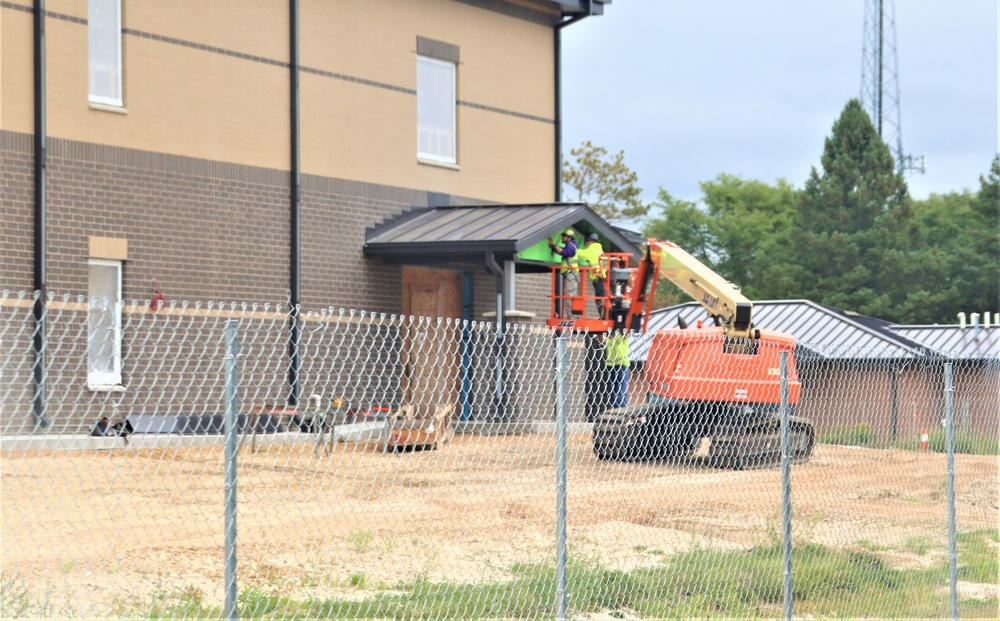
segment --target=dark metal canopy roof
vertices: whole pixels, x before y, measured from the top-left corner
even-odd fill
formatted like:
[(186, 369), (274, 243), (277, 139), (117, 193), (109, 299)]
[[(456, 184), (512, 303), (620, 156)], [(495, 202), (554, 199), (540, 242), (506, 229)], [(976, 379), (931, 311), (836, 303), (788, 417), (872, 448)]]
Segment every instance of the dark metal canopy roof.
[[(640, 249), (583, 203), (553, 203), (547, 204), (451, 206), (412, 209), (366, 230), (365, 255), (382, 257), (386, 261), (411, 264), (436, 264), (460, 261), (483, 261), (490, 253), (497, 262), (513, 260), (515, 255), (563, 229), (573, 227), (580, 235), (596, 231), (606, 242), (605, 251), (633, 253), (637, 259), (642, 255)], [(547, 270), (548, 266), (519, 260), (520, 271)]]

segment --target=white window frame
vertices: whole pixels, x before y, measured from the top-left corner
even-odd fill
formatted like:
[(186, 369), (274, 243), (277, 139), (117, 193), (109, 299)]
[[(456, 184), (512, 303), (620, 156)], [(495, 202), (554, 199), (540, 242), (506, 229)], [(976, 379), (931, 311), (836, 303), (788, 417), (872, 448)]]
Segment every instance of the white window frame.
[[(92, 12), (95, 7), (96, 0), (88, 0), (88, 88), (89, 102), (99, 104), (119, 107), (123, 107), (122, 20), (122, 7), (121, 0), (103, 0), (102, 4), (113, 4), (115, 9), (115, 28), (114, 32), (116, 53), (116, 66), (109, 66), (96, 62), (92, 48), (93, 44), (92, 39), (100, 32), (92, 26), (93, 16)], [(117, 77), (116, 92), (111, 95), (94, 93), (95, 73), (97, 69), (104, 70), (103, 75), (112, 74)]]
[[(113, 339), (112, 354), (113, 358), (112, 372), (95, 370), (91, 359), (97, 354), (92, 348), (93, 331), (92, 308), (88, 313), (87, 354), (87, 380), (88, 386), (112, 386), (121, 385), (122, 381), (121, 367), (122, 323), (122, 270), (123, 262), (119, 260), (88, 259), (88, 282), (90, 277), (89, 270), (94, 266), (116, 268), (116, 279), (115, 286), (117, 294), (117, 300), (108, 300), (113, 305)], [(95, 302), (92, 292), (87, 291), (91, 295), (89, 299), (91, 306)], [(102, 306), (104, 301), (98, 301)]]
[[(457, 63), (417, 54), (417, 155), (419, 159), (450, 164), (457, 164)], [(421, 83), (421, 65), (441, 67), (450, 69), (451, 73), (450, 88), (450, 107), (451, 127), (443, 131), (439, 128), (428, 127), (427, 122), (422, 122), (420, 110), (441, 95), (437, 93), (428, 93), (429, 85)], [(451, 155), (443, 155), (439, 152), (428, 152), (421, 149), (422, 135), (429, 132), (433, 132), (430, 139), (433, 144), (443, 139), (447, 140), (450, 136), (450, 149)]]

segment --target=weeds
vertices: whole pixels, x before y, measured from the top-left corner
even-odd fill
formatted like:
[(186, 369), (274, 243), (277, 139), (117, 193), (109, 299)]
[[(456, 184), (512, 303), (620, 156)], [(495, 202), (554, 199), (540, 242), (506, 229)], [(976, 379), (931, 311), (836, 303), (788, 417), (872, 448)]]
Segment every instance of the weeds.
[[(608, 569), (591, 560), (571, 562), (567, 569), (572, 616), (601, 612), (612, 618), (645, 618), (668, 619), (742, 617), (753, 618), (774, 617), (784, 599), (783, 560), (781, 545), (767, 544), (749, 550), (719, 551), (700, 549), (665, 557), (662, 565), (630, 571)], [(549, 618), (556, 614), (556, 571), (551, 565), (519, 564), (509, 567), (510, 581), (474, 584), (434, 583), (424, 576), (376, 592), (364, 600), (330, 598), (297, 600), (278, 595), (279, 589), (267, 584), (241, 590), (238, 600), (239, 618), (334, 619), (432, 619), (436, 618), (507, 619)], [(936, 618), (948, 607), (948, 561), (923, 569), (897, 569), (889, 566), (876, 551), (885, 548), (861, 542), (856, 550), (839, 550), (808, 542), (792, 549), (794, 614), (801, 617)], [(113, 613), (120, 617), (209, 619), (222, 617), (222, 611), (207, 604), (201, 588), (189, 586), (178, 591), (155, 594), (150, 600), (121, 602)], [(998, 568), (997, 553), (1000, 541), (997, 528), (959, 534), (959, 577), (963, 580), (996, 584)], [(37, 617), (41, 608), (23, 586), (6, 578), (0, 585), (5, 618)], [(962, 617), (994, 616), (999, 602), (995, 600), (961, 600), (959, 611)], [(365, 589), (370, 579), (359, 571), (349, 576), (349, 585)], [(916, 537), (905, 544), (905, 549), (922, 553), (930, 544)]]
[(367, 578), (364, 572), (361, 572), (350, 574), (349, 581), (349, 585), (359, 588), (364, 588), (367, 583)]
[[(851, 426), (839, 426), (830, 431), (818, 434), (817, 443), (828, 444), (863, 447), (874, 447), (885, 441), (881, 440), (868, 424), (859, 424)], [(1000, 438), (967, 430), (956, 430), (954, 434), (954, 450), (955, 454), (1000, 455)], [(941, 453), (947, 452), (946, 429), (936, 428), (928, 432), (928, 450)], [(920, 437), (901, 437), (886, 443), (894, 448), (906, 450), (920, 450)]]
[(368, 551), (375, 538), (374, 534), (369, 531), (363, 530), (356, 530), (348, 534), (348, 541), (358, 553), (364, 553)]
[(824, 444), (829, 444), (864, 447), (871, 446), (876, 443), (877, 437), (868, 424), (859, 424), (851, 426), (839, 426), (828, 432), (818, 434), (817, 441)]

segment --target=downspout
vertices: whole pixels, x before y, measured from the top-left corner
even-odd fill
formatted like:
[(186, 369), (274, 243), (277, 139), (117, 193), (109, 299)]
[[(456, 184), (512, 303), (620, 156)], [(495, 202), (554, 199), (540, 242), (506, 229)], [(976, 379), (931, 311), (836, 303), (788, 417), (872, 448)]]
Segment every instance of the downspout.
[(34, 302), (33, 313), (35, 324), (33, 339), (34, 362), (33, 375), (34, 388), (33, 407), (36, 429), (49, 427), (49, 421), (45, 418), (46, 404), (46, 347), (47, 343), (45, 309), (47, 294), (47, 274), (46, 265), (47, 243), (46, 235), (47, 223), (46, 169), (47, 165), (46, 116), (45, 0), (35, 0), (33, 13), (34, 39), (34, 231), (34, 263), (33, 284), (37, 297)]
[(507, 411), (507, 381), (505, 331), (506, 323), (504, 315), (503, 293), (504, 289), (504, 271), (495, 258), (493, 252), (487, 252), (485, 258), (486, 264), (495, 276), (496, 284), (496, 310), (497, 314), (496, 347), (497, 363), (495, 371), (495, 386), (494, 403), (496, 408), (494, 417), (498, 420), (503, 420)]
[(562, 93), (561, 84), (561, 33), (562, 29), (587, 17), (590, 13), (582, 13), (567, 20), (558, 22), (554, 29), (554, 59), (555, 65), (554, 72), (555, 108), (554, 112), (555, 132), (555, 202), (562, 202), (562, 197), (561, 181), (562, 173), (563, 155), (561, 146), (562, 142), (562, 134), (561, 97)]
[(472, 336), (471, 323), (473, 318), (472, 307), (473, 300), (472, 289), (472, 276), (466, 271), (463, 275), (463, 299), (461, 345), (461, 357), (460, 420), (465, 421), (469, 420), (471, 415), (472, 359)]
[(290, 83), (290, 286), (289, 343), (288, 347), (289, 363), (288, 373), (289, 391), (287, 402), (289, 406), (297, 406), (300, 396), (299, 376), (300, 360), (299, 344), (300, 336), (299, 313), (301, 301), (301, 239), (300, 114), (299, 27), (299, 0), (289, 0)]
[[(562, 95), (561, 80), (561, 35), (562, 29), (587, 17), (590, 13), (583, 13), (564, 21), (558, 22), (554, 28), (555, 94), (555, 198), (556, 202), (562, 202), (562, 167), (563, 163), (562, 140), (562, 110), (561, 101)], [(594, 389), (605, 385), (604, 366), (592, 362), (595, 356), (594, 352), (599, 345), (596, 338), (588, 334), (587, 343), (587, 357), (586, 382), (588, 389), (588, 401), (604, 396), (604, 391)], [(586, 415), (588, 420), (594, 420), (599, 405), (588, 403), (586, 407)], [(556, 294), (562, 296), (562, 278), (556, 278)]]

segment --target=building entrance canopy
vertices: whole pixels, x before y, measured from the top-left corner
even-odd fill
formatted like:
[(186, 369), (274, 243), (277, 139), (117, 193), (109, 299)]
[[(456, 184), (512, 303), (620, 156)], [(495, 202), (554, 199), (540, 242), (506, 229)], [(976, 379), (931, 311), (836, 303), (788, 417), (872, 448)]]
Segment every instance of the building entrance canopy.
[(568, 228), (573, 228), (580, 242), (590, 233), (597, 233), (606, 252), (632, 253), (638, 261), (641, 255), (637, 239), (608, 224), (584, 203), (552, 203), (548, 204), (453, 206), (412, 209), (368, 229), (364, 249), (365, 255), (381, 257), (385, 261), (415, 265), (426, 265), (459, 262), (482, 262), (489, 268), (514, 260), (520, 273), (546, 272), (558, 259), (548, 250), (547, 239)]

